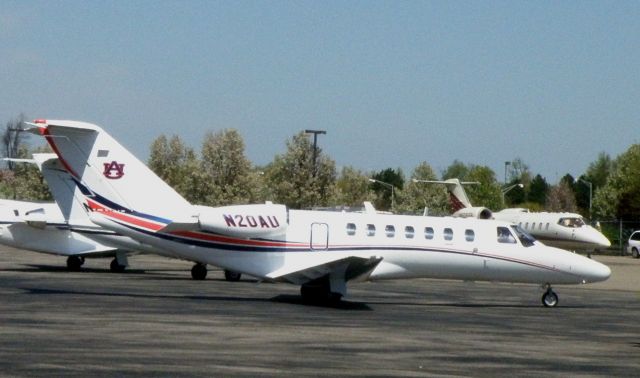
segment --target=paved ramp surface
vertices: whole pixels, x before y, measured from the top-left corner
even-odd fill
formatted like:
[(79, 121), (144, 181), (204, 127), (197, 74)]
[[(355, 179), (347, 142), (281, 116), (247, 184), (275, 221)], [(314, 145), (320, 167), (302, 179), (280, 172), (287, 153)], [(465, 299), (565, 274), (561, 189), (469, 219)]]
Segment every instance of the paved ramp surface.
[(541, 289), (535, 286), (427, 280), (411, 280), (350, 285), (348, 301), (334, 308), (303, 304), (295, 286), (283, 284), (258, 284), (249, 280), (233, 283), (224, 281), (221, 271), (211, 271), (206, 281), (191, 281), (189, 263), (153, 256), (131, 256), (129, 271), (121, 275), (108, 272), (109, 260), (88, 260), (81, 272), (66, 272), (64, 258), (0, 247), (0, 375), (19, 376), (321, 376), (413, 376), (436, 375), (459, 376), (637, 376), (640, 371), (640, 300), (638, 259), (606, 257), (600, 260), (612, 266), (614, 277), (620, 271), (634, 282), (617, 281), (590, 286), (556, 287), (561, 300), (558, 308), (550, 309), (540, 306)]

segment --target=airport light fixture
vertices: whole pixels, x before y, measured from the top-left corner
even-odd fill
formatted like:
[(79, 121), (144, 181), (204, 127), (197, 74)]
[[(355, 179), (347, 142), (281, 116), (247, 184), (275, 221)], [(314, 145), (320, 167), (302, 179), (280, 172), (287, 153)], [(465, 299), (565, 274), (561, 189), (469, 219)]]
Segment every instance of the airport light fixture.
[(518, 183), (501, 189), (502, 198), (503, 204), (505, 201), (505, 197), (506, 193), (517, 187), (522, 188), (524, 188), (524, 186), (522, 183)]
[(371, 178), (368, 179), (368, 181), (374, 183), (378, 183), (391, 189), (391, 210), (394, 211), (394, 194), (395, 188), (392, 184), (388, 183), (378, 180)]

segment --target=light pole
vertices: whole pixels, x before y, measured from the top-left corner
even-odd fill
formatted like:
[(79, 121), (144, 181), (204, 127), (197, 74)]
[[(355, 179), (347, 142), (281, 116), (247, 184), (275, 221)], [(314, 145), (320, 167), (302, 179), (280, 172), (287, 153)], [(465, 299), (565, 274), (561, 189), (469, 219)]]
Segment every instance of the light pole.
[(509, 161), (507, 161), (503, 164), (505, 165), (504, 176), (504, 182), (506, 185), (507, 181), (507, 170), (509, 165), (511, 165), (511, 162)]
[(523, 187), (525, 186), (521, 183), (517, 183), (519, 184), (514, 184), (512, 185), (501, 189), (501, 192), (503, 204), (505, 203), (505, 194), (516, 187), (524, 188)]
[(314, 179), (316, 177), (317, 169), (316, 165), (317, 155), (317, 138), (318, 134), (321, 134), (325, 135), (327, 131), (323, 130), (305, 130), (305, 133), (314, 135), (313, 152), (313, 175)]
[(388, 187), (391, 188), (391, 209), (393, 212), (394, 208), (394, 187), (392, 184), (388, 183), (378, 180), (370, 178), (369, 177), (369, 182), (375, 183), (379, 183), (380, 184)]
[(589, 219), (593, 218), (592, 217), (592, 182), (582, 179), (579, 179), (579, 181), (581, 181), (589, 186)]

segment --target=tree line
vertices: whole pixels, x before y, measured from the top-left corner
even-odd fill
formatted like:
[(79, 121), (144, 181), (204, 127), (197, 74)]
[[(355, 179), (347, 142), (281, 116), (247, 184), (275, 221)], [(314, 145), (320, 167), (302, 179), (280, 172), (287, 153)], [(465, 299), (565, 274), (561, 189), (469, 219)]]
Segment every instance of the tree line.
[[(286, 149), (265, 166), (254, 165), (246, 156), (243, 138), (235, 128), (206, 133), (198, 152), (187, 144), (177, 135), (160, 135), (151, 143), (148, 166), (191, 203), (213, 206), (271, 201), (284, 204), (292, 208), (361, 208), (364, 201), (372, 201), (377, 209), (409, 214), (449, 215), (451, 211), (444, 186), (418, 182), (414, 180), (433, 180), (453, 178), (481, 183), (464, 188), (475, 206), (484, 206), (496, 211), (506, 207), (524, 207), (536, 211), (562, 211), (577, 212), (591, 218), (605, 220), (613, 219), (640, 220), (640, 175), (635, 174), (640, 168), (640, 145), (633, 145), (616, 159), (603, 152), (589, 166), (585, 173), (576, 178), (568, 174), (553, 186), (540, 174), (533, 174), (527, 165), (519, 158), (507, 163), (506, 183), (498, 181), (496, 173), (487, 166), (465, 163), (456, 160), (439, 175), (426, 161), (419, 164), (407, 175), (399, 168), (388, 168), (378, 171), (366, 172), (352, 166), (337, 168), (334, 160), (319, 147), (315, 150), (309, 136), (302, 132), (294, 135), (286, 141)], [(0, 172), (0, 194), (3, 198), (29, 200), (46, 200), (51, 198), (47, 188), (36, 168), (30, 165), (5, 162)], [(2, 133), (2, 153), (4, 157), (29, 158), (31, 153), (49, 151), (47, 147), (28, 148), (25, 134), (17, 131), (24, 121), (24, 115), (8, 121)]]

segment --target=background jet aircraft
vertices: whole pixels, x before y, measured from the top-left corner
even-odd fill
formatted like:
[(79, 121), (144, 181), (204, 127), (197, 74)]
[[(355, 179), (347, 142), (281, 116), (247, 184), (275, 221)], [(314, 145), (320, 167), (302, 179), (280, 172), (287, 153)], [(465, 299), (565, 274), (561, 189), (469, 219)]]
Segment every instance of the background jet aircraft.
[[(106, 257), (113, 257), (109, 268), (114, 272), (123, 272), (128, 264), (127, 255), (137, 252), (153, 253), (175, 258), (173, 254), (140, 243), (130, 238), (98, 226), (91, 222), (82, 202), (83, 198), (75, 183), (54, 154), (33, 154), (33, 159), (10, 159), (15, 162), (37, 164), (56, 202), (48, 203), (22, 201), (0, 200), (0, 243), (14, 247), (52, 254), (67, 256), (67, 267), (71, 270), (78, 270), (83, 265), (85, 258)], [(207, 272), (206, 264), (196, 262), (191, 272), (193, 279), (205, 279)], [(232, 281), (240, 280), (240, 274), (233, 272), (225, 272), (226, 279)]]
[[(114, 257), (109, 268), (115, 272), (122, 272), (128, 264), (126, 255), (131, 252), (120, 243), (114, 243), (119, 237), (112, 231), (100, 228), (91, 222), (85, 211), (74, 205), (73, 190), (63, 180), (68, 174), (59, 164), (56, 154), (33, 154), (33, 160), (23, 159), (11, 159), (16, 162), (37, 164), (57, 202), (35, 202), (0, 199), (0, 243), (14, 247), (45, 253), (66, 256), (68, 270), (79, 270), (87, 257)], [(137, 247), (139, 243), (135, 242), (127, 247)]]
[(82, 192), (92, 221), (119, 234), (126, 235), (144, 244), (170, 251), (186, 259), (201, 261), (270, 281), (282, 281), (300, 285), (302, 296), (309, 299), (338, 300), (347, 293), (347, 282), (362, 280), (413, 278), (418, 277), (534, 283), (547, 287), (541, 301), (546, 306), (555, 306), (559, 299), (551, 288), (551, 284), (576, 284), (606, 280), (611, 270), (604, 265), (576, 254), (546, 246), (533, 240), (517, 226), (500, 221), (384, 214), (294, 210), (275, 204), (243, 205), (216, 207), (193, 206), (159, 178), (146, 166), (97, 125), (82, 122), (36, 120), (31, 131), (44, 136)]
[(474, 207), (467, 196), (462, 183), (456, 178), (443, 181), (415, 180), (417, 182), (444, 184), (449, 192), (451, 205), (454, 212), (453, 216), (460, 217), (471, 217), (481, 219), (492, 219), (501, 220), (517, 224), (530, 234), (547, 245), (565, 249), (590, 251), (599, 248), (609, 248), (611, 243), (601, 232), (587, 224), (581, 215), (567, 212), (531, 212), (527, 209), (519, 208), (512, 208), (504, 209), (498, 212), (494, 212), (484, 207)]

